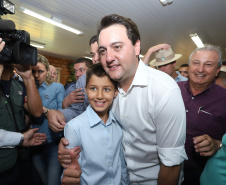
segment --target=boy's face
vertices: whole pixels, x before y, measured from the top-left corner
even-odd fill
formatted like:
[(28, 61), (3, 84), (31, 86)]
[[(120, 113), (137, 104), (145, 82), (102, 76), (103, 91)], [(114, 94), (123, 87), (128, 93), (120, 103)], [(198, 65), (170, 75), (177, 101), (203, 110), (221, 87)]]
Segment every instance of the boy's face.
[(117, 94), (117, 92), (114, 86), (107, 76), (101, 77), (97, 77), (96, 75), (92, 75), (86, 87), (86, 93), (88, 97), (89, 102), (92, 107), (98, 115), (102, 120), (105, 119), (106, 116), (109, 108)]

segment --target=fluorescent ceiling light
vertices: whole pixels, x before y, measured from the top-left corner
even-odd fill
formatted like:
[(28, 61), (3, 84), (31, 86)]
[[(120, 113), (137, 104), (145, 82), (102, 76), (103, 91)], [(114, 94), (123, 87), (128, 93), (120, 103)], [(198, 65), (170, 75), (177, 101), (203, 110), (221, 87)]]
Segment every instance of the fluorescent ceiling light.
[(193, 33), (195, 34), (190, 34), (190, 36), (193, 41), (197, 46), (198, 47), (204, 47), (204, 45), (201, 40), (197, 34), (198, 33)]
[(84, 58), (86, 58), (92, 60), (92, 59), (93, 58), (89, 57), (84, 56)]
[(26, 14), (41, 20), (47, 22), (56, 26), (62, 28), (66, 30), (74, 33), (78, 35), (82, 35), (84, 33), (81, 31), (66, 25), (53, 20), (53, 19), (48, 18), (43, 16), (39, 14), (29, 10), (23, 7), (20, 7), (20, 11)]
[(40, 45), (34, 44), (31, 43), (30, 45), (37, 48), (43, 48), (45, 47)]
[(160, 0), (160, 1), (162, 4), (163, 5), (171, 4), (173, 1), (174, 0)]
[(30, 45), (37, 48), (45, 48), (45, 44), (39, 43), (32, 41), (31, 40)]

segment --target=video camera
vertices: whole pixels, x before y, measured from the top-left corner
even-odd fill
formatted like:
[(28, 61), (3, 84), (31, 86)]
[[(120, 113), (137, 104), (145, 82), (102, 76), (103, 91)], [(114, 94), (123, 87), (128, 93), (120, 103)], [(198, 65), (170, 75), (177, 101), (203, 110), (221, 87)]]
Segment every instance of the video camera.
[[(21, 30), (16, 30), (15, 28), (15, 24), (13, 21), (9, 20), (3, 20), (0, 18), (0, 39), (1, 37), (4, 42), (5, 40), (5, 46), (1, 52), (0, 53), (0, 64), (7, 64), (11, 63), (18, 64), (22, 64), (35, 66), (37, 63), (37, 48), (30, 45), (30, 35), (27, 31)], [(15, 8), (14, 4), (7, 0), (0, 0), (0, 16), (4, 14), (14, 14), (15, 12)]]

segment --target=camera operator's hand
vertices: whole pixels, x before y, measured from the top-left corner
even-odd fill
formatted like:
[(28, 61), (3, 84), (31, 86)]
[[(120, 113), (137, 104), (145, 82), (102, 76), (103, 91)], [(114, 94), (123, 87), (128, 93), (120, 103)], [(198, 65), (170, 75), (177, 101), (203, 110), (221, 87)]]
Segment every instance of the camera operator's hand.
[[(5, 42), (1, 40), (3, 39), (1, 37), (0, 39), (0, 52), (1, 52), (5, 45)], [(0, 81), (1, 79), (2, 73), (4, 69), (4, 68), (3, 64), (0, 64)]]
[(0, 52), (1, 52), (5, 45), (5, 42), (1, 40), (3, 39), (1, 37), (0, 39)]
[(13, 65), (13, 66), (19, 76), (20, 75), (23, 79), (23, 80), (27, 80), (33, 78), (31, 66), (29, 65), (14, 64)]
[(32, 74), (31, 66), (30, 65), (26, 65), (14, 64), (13, 66), (17, 73), (18, 74), (23, 78), (23, 81), (26, 89), (27, 95), (27, 101), (28, 102), (24, 103), (24, 108), (31, 114), (36, 117), (40, 117), (41, 116), (43, 112), (43, 108), (41, 99), (38, 91), (36, 87), (34, 78)]

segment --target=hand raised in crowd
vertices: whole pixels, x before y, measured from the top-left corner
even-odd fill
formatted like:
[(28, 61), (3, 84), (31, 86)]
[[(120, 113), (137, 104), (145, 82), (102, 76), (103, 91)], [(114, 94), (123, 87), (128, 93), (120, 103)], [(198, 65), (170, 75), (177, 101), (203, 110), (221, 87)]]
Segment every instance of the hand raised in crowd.
[(78, 162), (78, 157), (75, 152), (71, 151), (70, 153), (71, 163), (64, 171), (62, 181), (62, 185), (79, 185), (80, 181), (80, 177), (82, 173), (80, 166)]
[(150, 56), (151, 58), (152, 53), (156, 52), (161, 49), (163, 49), (168, 50), (171, 46), (172, 45), (164, 44), (160, 44), (153, 46), (149, 48), (147, 52), (145, 54), (143, 59), (142, 59), (145, 64), (148, 64), (149, 62)]
[(63, 108), (66, 108), (70, 105), (76, 103), (80, 103), (84, 102), (85, 96), (84, 97), (85, 93), (83, 92), (79, 92), (83, 90), (84, 89), (80, 88), (78, 89), (77, 89), (73, 91), (64, 99), (62, 104)]
[(156, 45), (148, 49), (152, 52), (152, 53), (157, 51), (161, 49), (163, 49), (168, 50), (171, 46), (172, 45), (164, 44), (160, 44)]
[(63, 113), (57, 110), (52, 110), (54, 109), (50, 110), (49, 110), (47, 114), (46, 114), (48, 122), (50, 129), (54, 131), (55, 132), (59, 132), (64, 130), (64, 126), (66, 125), (66, 121), (64, 116)]
[(76, 154), (79, 158), (79, 154), (81, 151), (80, 147), (76, 147), (71, 149), (67, 149), (66, 147), (69, 143), (67, 139), (65, 138), (61, 138), (61, 140), (58, 147), (58, 160), (62, 167), (67, 168), (68, 168), (71, 163), (71, 158), (70, 153), (71, 151), (76, 153)]
[(199, 153), (200, 153), (201, 156), (211, 156), (215, 154), (219, 149), (220, 147), (221, 141), (217, 140), (214, 139), (209, 136), (210, 135), (205, 134), (204, 135), (198, 136), (193, 138), (193, 143), (195, 144), (194, 147), (196, 152)]
[(45, 142), (47, 138), (46, 134), (42, 133), (34, 133), (39, 130), (39, 128), (35, 128), (33, 129), (29, 129), (27, 132), (23, 133), (24, 137), (23, 147), (24, 145), (24, 147), (28, 147), (33, 146), (40, 145), (44, 142)]

